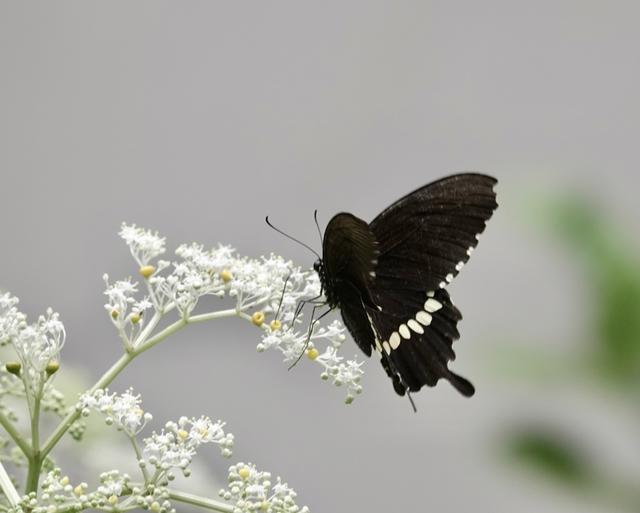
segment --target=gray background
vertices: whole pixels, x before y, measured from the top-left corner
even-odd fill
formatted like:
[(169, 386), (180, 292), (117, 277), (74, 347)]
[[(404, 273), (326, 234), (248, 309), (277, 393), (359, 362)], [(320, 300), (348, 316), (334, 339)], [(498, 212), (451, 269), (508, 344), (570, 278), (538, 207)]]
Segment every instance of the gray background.
[[(291, 233), (317, 245), (312, 213), (318, 207), (322, 224), (336, 211), (347, 210), (368, 219), (405, 192), (452, 171), (481, 170), (499, 178), (499, 209), (472, 260), (452, 288), (456, 303), (465, 313), (455, 369), (473, 380), (479, 393), (465, 401), (446, 385), (416, 395), (418, 414), (394, 394), (377, 361), (367, 362), (364, 395), (350, 407), (342, 405), (342, 391), (320, 383), (316, 366), (301, 365), (289, 373), (276, 354), (256, 355), (257, 331), (233, 319), (188, 328), (134, 363), (113, 386), (134, 385), (158, 420), (205, 413), (225, 419), (237, 438), (236, 459), (248, 459), (285, 477), (314, 511), (597, 512), (602, 508), (527, 478), (503, 463), (494, 451), (503, 428), (516, 418), (552, 419), (559, 425), (583, 424), (587, 442), (598, 456), (638, 475), (637, 436), (613, 419), (627, 416), (622, 406), (580, 385), (513, 383), (492, 371), (497, 341), (551, 346), (576, 337), (584, 312), (580, 275), (565, 254), (529, 226), (523, 213), (529, 190), (577, 190), (589, 193), (635, 234), (640, 227), (637, 189), (640, 10), (635, 2), (401, 2), (5, 2), (0, 3), (0, 148), (2, 247), (0, 255), (0, 286), (21, 297), (23, 309), (33, 316), (51, 305), (62, 314), (68, 333), (63, 362), (94, 380), (119, 354), (118, 340), (102, 308), (103, 271), (117, 278), (135, 273), (133, 262), (116, 234), (122, 220), (162, 231), (173, 249), (179, 242), (226, 243), (253, 257), (273, 251), (310, 266), (314, 257), (264, 226), (266, 213)], [(210, 458), (217, 472), (226, 465)]]

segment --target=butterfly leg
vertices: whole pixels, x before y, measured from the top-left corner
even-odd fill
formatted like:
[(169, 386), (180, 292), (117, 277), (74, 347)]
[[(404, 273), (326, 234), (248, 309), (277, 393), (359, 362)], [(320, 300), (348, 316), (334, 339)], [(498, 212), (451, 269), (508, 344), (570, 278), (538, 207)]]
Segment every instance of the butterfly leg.
[(325, 301), (319, 299), (324, 295), (322, 289), (319, 294), (313, 298), (300, 300), (297, 305), (295, 311), (294, 316), (292, 321), (292, 325), (294, 324), (297, 318), (306, 304), (322, 305), (325, 304)]
[(279, 302), (278, 308), (275, 317), (276, 321), (278, 319), (283, 301), (287, 285), (291, 275), (290, 273), (285, 280), (283, 287), (281, 296)]
[(329, 308), (324, 312), (314, 319), (315, 313), (318, 308), (322, 307), (326, 303), (322, 303), (314, 304), (312, 311), (311, 318), (307, 335), (304, 346), (302, 350), (296, 360), (289, 366), (288, 370), (291, 370), (300, 360), (305, 353), (308, 347), (310, 340), (315, 324), (333, 310), (333, 308)]

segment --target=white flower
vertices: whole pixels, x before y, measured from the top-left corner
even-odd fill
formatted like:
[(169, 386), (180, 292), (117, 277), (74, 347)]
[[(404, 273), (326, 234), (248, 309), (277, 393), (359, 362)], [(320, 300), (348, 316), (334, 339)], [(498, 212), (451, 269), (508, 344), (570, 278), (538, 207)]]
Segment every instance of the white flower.
[[(207, 250), (200, 244), (181, 244), (175, 252), (178, 259), (172, 262), (158, 261), (146, 280), (150, 298), (137, 299), (138, 285), (130, 279), (118, 281), (111, 285), (106, 277), (108, 302), (105, 306), (127, 347), (138, 348), (146, 341), (137, 335), (151, 336), (142, 327), (142, 312), (152, 307), (161, 316), (175, 308), (184, 321), (195, 315), (200, 299), (205, 296), (228, 297), (235, 301), (235, 311), (263, 328), (263, 337), (257, 345), (257, 350), (276, 349), (283, 354), (285, 363), (293, 364), (305, 353), (323, 367), (321, 377), (347, 389), (347, 403), (363, 390), (359, 382), (362, 373), (361, 364), (354, 360), (345, 361), (336, 351), (345, 339), (346, 330), (340, 322), (334, 321), (327, 326), (315, 321), (309, 335), (309, 322), (304, 322), (304, 313), (298, 308), (310, 299), (322, 300), (320, 280), (315, 271), (302, 269), (276, 255), (254, 259), (238, 256), (233, 248), (221, 245)], [(124, 224), (120, 234), (130, 246), (139, 263), (148, 263), (151, 254), (155, 256), (164, 250), (164, 239), (144, 229)]]
[(108, 275), (104, 273), (103, 278), (107, 287), (104, 292), (108, 299), (108, 303), (103, 306), (111, 313), (113, 317), (124, 317), (130, 305), (136, 302), (134, 295), (138, 292), (138, 284), (129, 278), (110, 284)]
[(16, 306), (19, 302), (18, 298), (10, 295), (9, 293), (0, 294), (0, 345), (3, 345), (9, 342), (12, 338), (16, 336), (20, 329), (24, 328), (26, 321), (26, 315), (17, 310)]
[(116, 470), (111, 470), (113, 471), (106, 472), (100, 475), (101, 484), (97, 489), (97, 493), (103, 496), (107, 501), (112, 500), (113, 497), (119, 497), (128, 486), (130, 478), (127, 474), (122, 474)]
[(347, 389), (347, 397), (345, 401), (348, 405), (354, 400), (355, 396), (362, 393), (362, 387), (360, 383), (361, 378), (364, 373), (361, 368), (362, 363), (355, 360), (348, 360), (345, 362), (343, 357), (338, 356), (335, 347), (328, 347), (325, 352), (317, 356), (316, 361), (322, 365), (325, 369), (321, 376), (325, 380), (331, 379), (334, 385), (339, 386), (345, 386)]
[(46, 371), (51, 369), (50, 364), (57, 368), (60, 357), (60, 352), (65, 342), (66, 334), (63, 323), (59, 319), (59, 314), (47, 308), (46, 315), (41, 315), (35, 323), (27, 324), (25, 316), (16, 310), (14, 306), (18, 301), (6, 295), (4, 297), (5, 311), (0, 320), (3, 332), (2, 336), (6, 342), (10, 341), (22, 366), (21, 375), (30, 402), (43, 393), (43, 386), (51, 375)]
[(78, 405), (79, 409), (83, 410), (85, 415), (91, 410), (99, 412), (105, 415), (107, 424), (114, 424), (125, 432), (130, 436), (134, 436), (142, 430), (148, 421), (152, 420), (152, 415), (141, 408), (141, 400), (140, 395), (134, 395), (132, 389), (130, 389), (119, 395), (115, 394), (109, 394), (107, 389), (99, 389), (91, 394), (83, 394), (80, 398)]
[(65, 341), (66, 335), (63, 323), (59, 319), (59, 314), (48, 308), (45, 315), (41, 315), (35, 323), (27, 324), (25, 315), (17, 310), (16, 306), (18, 302), (17, 298), (5, 293), (0, 296), (0, 343), (11, 342), (23, 366), (28, 373), (42, 373), (50, 362), (59, 360), (59, 355)]
[(212, 443), (218, 445), (224, 457), (230, 456), (234, 441), (233, 434), (225, 433), (223, 429), (224, 423), (220, 421), (213, 422), (208, 417), (192, 418), (182, 417), (176, 422), (168, 422), (160, 433), (155, 432), (143, 441), (143, 459), (149, 464), (164, 472), (169, 471), (173, 468), (178, 468), (186, 471), (196, 453), (196, 449), (203, 444)]
[(136, 227), (136, 225), (128, 225), (123, 222), (119, 235), (128, 245), (132, 255), (137, 262), (141, 267), (149, 264), (151, 260), (165, 252), (165, 239), (160, 237), (157, 232), (151, 232), (151, 231)]
[(238, 512), (247, 513), (257, 511), (263, 511), (269, 513), (308, 513), (309, 509), (304, 505), (301, 509), (296, 503), (296, 492), (292, 489), (278, 477), (273, 485), (271, 481), (271, 473), (258, 470), (254, 464), (240, 462), (229, 467), (228, 478), (228, 488), (220, 490), (219, 495), (227, 501), (231, 502)]

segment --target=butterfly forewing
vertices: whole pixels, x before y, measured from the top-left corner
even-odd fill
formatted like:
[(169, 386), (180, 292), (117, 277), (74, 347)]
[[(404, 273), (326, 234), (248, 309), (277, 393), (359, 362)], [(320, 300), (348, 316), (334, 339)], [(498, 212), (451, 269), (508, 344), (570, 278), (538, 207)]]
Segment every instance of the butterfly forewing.
[(432, 290), (450, 283), (469, 258), (478, 241), (477, 236), (484, 230), (486, 223), (497, 206), (493, 189), (497, 180), (484, 175), (468, 173), (449, 177), (425, 186), (404, 197), (386, 209), (371, 222), (370, 226), (376, 238), (380, 255), (376, 270), (377, 278), (376, 282), (379, 287), (419, 290)]

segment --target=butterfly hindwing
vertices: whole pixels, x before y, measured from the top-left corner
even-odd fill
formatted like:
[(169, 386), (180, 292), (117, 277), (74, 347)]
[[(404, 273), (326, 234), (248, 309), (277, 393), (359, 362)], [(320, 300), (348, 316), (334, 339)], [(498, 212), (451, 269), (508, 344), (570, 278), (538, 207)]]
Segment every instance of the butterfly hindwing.
[(411, 391), (418, 391), (423, 385), (434, 386), (441, 377), (449, 380), (464, 396), (471, 396), (474, 392), (473, 385), (448, 369), (448, 362), (456, 358), (452, 346), (454, 341), (459, 338), (457, 323), (462, 317), (458, 309), (452, 304), (447, 291), (442, 288), (426, 294), (412, 291), (402, 296), (403, 308), (391, 307), (387, 297), (397, 296), (397, 292), (383, 294), (379, 301), (390, 308), (370, 312), (378, 338), (377, 348), (381, 355), (383, 367), (390, 366), (393, 372), (398, 374), (403, 385)]
[(349, 287), (350, 290), (341, 291), (340, 310), (343, 321), (358, 346), (367, 356), (371, 356), (373, 347), (375, 346), (375, 337), (370, 320), (364, 306), (360, 294), (354, 289)]

